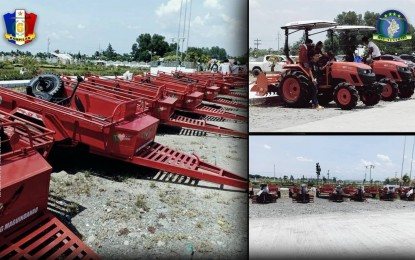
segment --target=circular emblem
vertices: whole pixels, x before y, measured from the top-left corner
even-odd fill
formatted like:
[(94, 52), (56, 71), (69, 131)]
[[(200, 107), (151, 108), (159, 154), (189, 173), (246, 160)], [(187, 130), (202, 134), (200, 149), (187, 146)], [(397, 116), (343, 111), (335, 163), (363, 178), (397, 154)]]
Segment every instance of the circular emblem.
[(396, 10), (389, 10), (382, 13), (379, 17), (376, 24), (377, 31), (379, 36), (389, 39), (404, 40), (399, 38), (405, 38), (408, 33), (408, 24), (406, 19), (404, 15), (400, 12)]

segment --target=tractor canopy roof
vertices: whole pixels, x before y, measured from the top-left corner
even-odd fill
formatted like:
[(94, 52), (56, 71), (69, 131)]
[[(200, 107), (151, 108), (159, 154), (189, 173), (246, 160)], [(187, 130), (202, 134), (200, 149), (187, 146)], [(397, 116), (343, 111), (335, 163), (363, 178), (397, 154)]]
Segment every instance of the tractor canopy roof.
[(289, 23), (288, 23), (284, 26), (281, 27), (281, 29), (288, 29), (307, 30), (318, 29), (334, 27), (337, 23), (332, 21), (316, 20), (307, 20), (303, 21), (297, 21)]
[(332, 28), (331, 29), (335, 31), (376, 31), (376, 28), (372, 26), (353, 25), (352, 25), (338, 25)]

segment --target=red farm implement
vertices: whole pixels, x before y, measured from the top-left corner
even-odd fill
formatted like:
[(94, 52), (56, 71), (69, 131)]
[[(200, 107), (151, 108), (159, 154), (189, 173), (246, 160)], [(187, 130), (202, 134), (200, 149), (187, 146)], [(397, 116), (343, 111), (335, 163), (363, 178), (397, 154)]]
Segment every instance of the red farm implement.
[(305, 203), (313, 203), (314, 201), (314, 195), (310, 194), (307, 186), (295, 186), (290, 189), (290, 193), (292, 198), (292, 202)]
[(242, 93), (231, 91), (235, 89), (248, 86), (248, 78), (247, 74), (239, 75), (224, 75), (220, 73), (187, 73), (176, 71), (172, 73), (174, 77), (181, 79), (194, 80), (211, 80), (212, 86), (216, 86), (220, 88), (219, 94), (220, 94), (232, 97), (245, 98), (248, 96), (244, 93)]
[(0, 259), (99, 259), (99, 257), (54, 216), (47, 210), (50, 176), (52, 169), (45, 159), (54, 141), (52, 131), (23, 119), (4, 112), (0, 112), (1, 150), (0, 162), (1, 172), (0, 221)]
[(329, 184), (326, 184), (321, 187), (317, 187), (316, 192), (316, 197), (326, 196), (330, 196), (332, 194), (334, 190), (334, 186)]
[(281, 194), (278, 186), (274, 184), (261, 184), (260, 187), (260, 191), (252, 196), (252, 203), (259, 203), (263, 204), (268, 203), (274, 203), (278, 200), (277, 199), (281, 197)]
[(229, 98), (223, 98), (217, 97), (220, 91), (220, 87), (216, 86), (213, 86), (212, 80), (206, 77), (201, 76), (196, 79), (188, 78), (178, 78), (173, 76), (173, 75), (162, 72), (158, 72), (157, 76), (152, 76), (148, 74), (146, 75), (149, 77), (164, 81), (165, 82), (170, 82), (180, 84), (190, 84), (195, 87), (193, 88), (197, 91), (204, 93), (204, 100), (214, 104), (221, 105), (238, 108), (246, 108), (247, 104), (240, 101), (233, 100)]
[(203, 115), (207, 116), (211, 116), (245, 122), (247, 121), (247, 117), (228, 112), (223, 107), (213, 106), (206, 105), (202, 104), (204, 93), (194, 90), (192, 85), (188, 84), (187, 85), (170, 82), (158, 79), (149, 75), (143, 76), (137, 76), (139, 75), (133, 77), (134, 81), (140, 83), (147, 83), (156, 88), (163, 86), (166, 88), (166, 95), (177, 98), (177, 108), (184, 111)]
[(370, 197), (369, 196), (373, 198), (376, 198), (377, 194), (379, 194), (380, 190), (380, 188), (376, 186), (365, 186), (365, 196), (366, 196)]
[(55, 133), (54, 137), (57, 142), (74, 145), (81, 143), (89, 147), (89, 152), (127, 162), (186, 176), (198, 180), (204, 180), (220, 184), (246, 189), (247, 185), (246, 178), (200, 160), (196, 155), (188, 155), (155, 142), (154, 140), (159, 120), (147, 114), (144, 101), (135, 99), (126, 101), (112, 98), (82, 89), (77, 86), (72, 89), (71, 96), (49, 101), (43, 100), (32, 96), (1, 88), (0, 93), (2, 100), (0, 109), (6, 112), (20, 116), (37, 124), (52, 129)]
[[(89, 77), (83, 82), (79, 84), (80, 88), (103, 95), (109, 96), (113, 99), (128, 100), (135, 100), (140, 99), (144, 100), (147, 109), (150, 114), (160, 120), (160, 123), (166, 125), (191, 129), (226, 135), (245, 138), (247, 137), (247, 133), (234, 130), (207, 123), (205, 119), (199, 119), (188, 117), (178, 113), (177, 106), (178, 98), (165, 96), (165, 86), (155, 87), (144, 83), (140, 83), (118, 79), (113, 80), (94, 76)], [(65, 87), (65, 91), (70, 92), (76, 82), (68, 78), (64, 77), (63, 79)]]

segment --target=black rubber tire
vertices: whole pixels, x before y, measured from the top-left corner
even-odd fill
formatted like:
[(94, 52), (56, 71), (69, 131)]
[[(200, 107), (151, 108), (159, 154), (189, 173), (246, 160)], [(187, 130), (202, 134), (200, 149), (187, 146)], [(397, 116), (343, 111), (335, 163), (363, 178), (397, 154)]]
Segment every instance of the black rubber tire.
[(379, 80), (380, 83), (384, 83), (390, 85), (391, 87), (391, 94), (390, 92), (389, 96), (384, 96), (384, 92), (382, 92), (381, 97), (382, 100), (387, 101), (391, 101), (395, 100), (398, 95), (399, 91), (398, 85), (394, 80), (387, 78), (381, 78), (383, 79)]
[(372, 198), (376, 198), (376, 194), (371, 194)]
[(259, 69), (253, 69), (252, 72), (253, 76), (257, 77), (261, 72), (261, 70)]
[(373, 106), (377, 104), (378, 104), (381, 99), (381, 95), (380, 94), (376, 94), (366, 95), (365, 94), (361, 96), (362, 103), (363, 102), (366, 106)]
[(320, 198), (320, 192), (316, 192), (316, 197)]
[(411, 86), (406, 86), (398, 85), (399, 90), (399, 94), (398, 95), (401, 99), (406, 98), (410, 98), (414, 93), (414, 84), (409, 85)]
[(293, 193), (290, 191), (289, 192), (289, 198), (292, 198)]
[(281, 192), (279, 190), (277, 194), (279, 199), (280, 197), (281, 199)]
[[(306, 76), (302, 73), (298, 73), (294, 74), (292, 73), (290, 74), (286, 74), (282, 79), (279, 85), (278, 91), (278, 95), (282, 98), (283, 102), (289, 107), (307, 107), (310, 101), (309, 86), (310, 82)], [(291, 100), (284, 96), (284, 91), (285, 85), (284, 85), (289, 79), (293, 79), (297, 81), (299, 85), (300, 91), (299, 95), (298, 96), (295, 100)]]
[[(63, 89), (63, 84), (61, 79), (60, 76), (53, 74), (45, 74), (37, 76), (30, 81), (29, 85), (32, 89), (32, 90), (36, 97), (36, 93), (43, 92), (48, 94), (53, 97), (58, 97)], [(47, 84), (45, 86), (41, 86), (40, 83), (42, 77), (43, 81)]]
[[(354, 108), (357, 104), (358, 98), (358, 93), (354, 86), (346, 82), (343, 82), (338, 84), (335, 88), (334, 95), (334, 99), (338, 107), (339, 107), (343, 110), (350, 110)], [(350, 100), (346, 103), (342, 102), (343, 103), (340, 103), (339, 98), (339, 92), (343, 90), (347, 90), (349, 92), (350, 96)]]
[(317, 98), (318, 98), (319, 105), (325, 106), (334, 100), (334, 97), (332, 92), (326, 92), (324, 93), (319, 94), (321, 93), (319, 93)]
[(36, 92), (35, 91), (34, 96), (37, 98), (47, 101), (51, 101), (53, 97), (47, 93), (45, 92)]

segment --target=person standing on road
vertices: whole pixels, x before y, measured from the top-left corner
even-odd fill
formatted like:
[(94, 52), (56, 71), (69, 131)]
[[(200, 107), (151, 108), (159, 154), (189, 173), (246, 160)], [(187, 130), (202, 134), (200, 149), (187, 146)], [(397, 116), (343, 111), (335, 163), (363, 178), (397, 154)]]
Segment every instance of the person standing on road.
[(311, 39), (307, 39), (304, 44), (301, 45), (299, 49), (299, 61), (300, 65), (306, 69), (309, 69), (309, 59), (308, 52), (311, 47), (313, 42)]
[(321, 56), (317, 51), (312, 57), (312, 61), (310, 63), (309, 73), (312, 80), (311, 88), (312, 106), (313, 109), (321, 109), (325, 108), (321, 106), (318, 103), (318, 97), (317, 99), (318, 93), (318, 82), (317, 80), (322, 70), (324, 70), (327, 65), (327, 64), (323, 67), (319, 67), (318, 62)]
[(414, 187), (410, 187), (408, 192), (406, 194), (407, 199), (408, 198), (414, 193), (413, 188)]
[(229, 74), (231, 70), (231, 66), (228, 59), (225, 59), (221, 65), (219, 67), (219, 71), (223, 74)]

